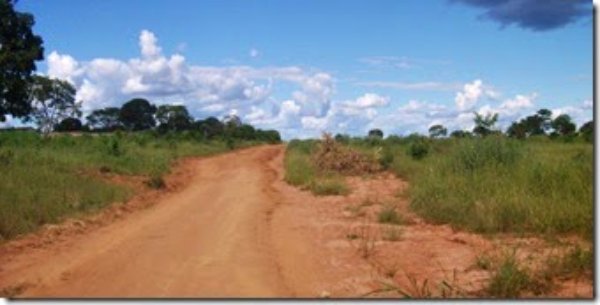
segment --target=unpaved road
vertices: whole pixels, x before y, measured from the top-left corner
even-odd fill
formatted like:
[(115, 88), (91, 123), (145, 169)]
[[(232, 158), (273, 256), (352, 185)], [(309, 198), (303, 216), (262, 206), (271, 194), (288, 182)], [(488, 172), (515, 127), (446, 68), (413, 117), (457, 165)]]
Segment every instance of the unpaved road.
[[(271, 238), (269, 220), (278, 199), (270, 184), (278, 177), (275, 167), (282, 166), (272, 162), (281, 161), (284, 146), (264, 146), (209, 158), (199, 159), (188, 163), (194, 173), (184, 189), (161, 200), (158, 204), (89, 234), (67, 247), (30, 254), (26, 253), (2, 264), (0, 283), (19, 283), (27, 288), (22, 296), (29, 297), (258, 297), (293, 296), (298, 295), (286, 285)], [(306, 270), (309, 266), (294, 266)]]

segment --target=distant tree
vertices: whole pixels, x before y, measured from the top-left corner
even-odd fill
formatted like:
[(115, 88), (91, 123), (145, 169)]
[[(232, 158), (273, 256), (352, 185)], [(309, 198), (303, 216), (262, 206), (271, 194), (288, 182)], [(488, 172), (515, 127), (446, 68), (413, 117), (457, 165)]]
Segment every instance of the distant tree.
[(378, 129), (371, 129), (368, 133), (368, 137), (372, 138), (376, 138), (383, 139), (383, 137), (384, 135), (382, 130)]
[(43, 42), (41, 37), (33, 33), (32, 29), (35, 23), (33, 15), (26, 13), (18, 12), (14, 10), (14, 5), (17, 1), (5, 0), (0, 0), (0, 122), (5, 121), (7, 115), (11, 115), (15, 117), (24, 118), (30, 114), (32, 110), (29, 95), (29, 84), (32, 80), (31, 73), (36, 70), (35, 61), (42, 60), (44, 50), (42, 46)]
[(281, 137), (278, 131), (274, 130), (262, 130), (258, 129), (257, 131), (256, 129), (256, 138), (257, 140), (266, 141), (272, 144), (276, 144), (281, 142)]
[(462, 130), (454, 130), (450, 135), (450, 137), (457, 138), (461, 138), (472, 137), (472, 136), (471, 132)]
[(119, 120), (127, 130), (134, 131), (145, 130), (153, 128), (156, 123), (154, 117), (156, 110), (156, 106), (153, 105), (145, 99), (140, 98), (136, 98), (127, 102), (121, 107), (119, 115)]
[(214, 117), (209, 117), (208, 119), (196, 121), (193, 125), (193, 129), (198, 131), (202, 133), (203, 137), (207, 139), (211, 139), (224, 134), (225, 127), (223, 123)]
[(97, 130), (108, 131), (113, 131), (122, 127), (122, 125), (119, 119), (120, 109), (116, 107), (108, 107), (101, 109), (93, 110), (86, 118), (88, 125), (91, 129)]
[(438, 125), (434, 125), (429, 128), (429, 133), (431, 138), (436, 138), (443, 137), (447, 135), (447, 130), (443, 125), (437, 124)]
[(342, 143), (348, 143), (350, 140), (350, 136), (345, 134), (339, 134), (339, 133), (334, 136), (335, 141)]
[(594, 140), (594, 122), (593, 120), (585, 123), (580, 127), (579, 132), (584, 139), (588, 142), (592, 143)]
[(527, 137), (527, 127), (523, 123), (522, 121), (520, 122), (513, 122), (509, 127), (506, 132), (509, 137), (511, 137), (519, 139), (523, 139)]
[(476, 126), (474, 128), (472, 132), (480, 136), (486, 136), (493, 133), (495, 130), (495, 125), (498, 119), (498, 113), (491, 114), (493, 113), (489, 113), (486, 115), (481, 114), (474, 112), (475, 117), (474, 120)]
[(193, 123), (193, 119), (190, 115), (186, 107), (182, 105), (162, 105), (157, 108), (156, 114), (156, 118), (159, 123), (159, 129), (163, 131), (181, 131), (190, 129)]
[(572, 121), (571, 117), (567, 114), (561, 114), (554, 119), (551, 124), (552, 128), (554, 129), (557, 134), (564, 136), (570, 135), (574, 133), (576, 129), (576, 126)]
[(235, 114), (231, 114), (224, 117), (223, 122), (224, 123), (226, 127), (234, 129), (239, 127), (242, 126), (242, 122), (240, 118), (236, 115)]
[(25, 121), (33, 120), (38, 126), (42, 133), (47, 134), (52, 131), (53, 127), (65, 118), (72, 117), (78, 117), (81, 115), (80, 108), (80, 103), (76, 102), (75, 98), (76, 90), (69, 82), (57, 79), (53, 79), (42, 76), (34, 76), (29, 88), (32, 107), (31, 117), (26, 118)]
[(256, 139), (256, 132), (254, 127), (250, 125), (246, 124), (242, 124), (242, 125), (238, 127), (233, 130), (232, 135), (234, 138), (246, 140), (252, 140)]
[(552, 115), (552, 111), (548, 109), (543, 108), (539, 110), (538, 110), (537, 114), (542, 120), (542, 126), (541, 126), (545, 134), (551, 127)]
[(54, 126), (54, 131), (61, 132), (66, 132), (81, 131), (83, 130), (83, 126), (81, 121), (77, 118), (66, 118), (61, 121), (61, 122)]

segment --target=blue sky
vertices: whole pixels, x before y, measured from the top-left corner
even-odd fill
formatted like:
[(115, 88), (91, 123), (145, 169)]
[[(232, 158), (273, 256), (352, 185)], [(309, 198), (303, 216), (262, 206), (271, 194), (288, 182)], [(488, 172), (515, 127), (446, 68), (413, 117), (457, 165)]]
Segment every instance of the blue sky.
[(121, 104), (131, 97), (142, 96), (156, 103), (184, 103), (197, 118), (235, 113), (245, 121), (263, 128), (278, 128), (286, 138), (316, 136), (325, 131), (363, 135), (371, 128), (381, 128), (386, 133), (406, 134), (426, 131), (431, 124), (441, 123), (452, 129), (472, 128), (472, 111), (500, 113), (501, 126), (543, 107), (571, 115), (579, 124), (592, 118), (592, 2), (548, 0), (543, 8), (533, 0), (442, 0), (420, 1), (349, 0), (339, 1), (261, 0), (219, 1), (193, 0), (163, 1), (154, 0), (54, 1), (20, 0), (16, 9), (33, 13), (36, 19), (35, 31), (44, 38), (46, 60), (38, 66), (39, 72), (71, 81), (77, 88), (85, 110)]

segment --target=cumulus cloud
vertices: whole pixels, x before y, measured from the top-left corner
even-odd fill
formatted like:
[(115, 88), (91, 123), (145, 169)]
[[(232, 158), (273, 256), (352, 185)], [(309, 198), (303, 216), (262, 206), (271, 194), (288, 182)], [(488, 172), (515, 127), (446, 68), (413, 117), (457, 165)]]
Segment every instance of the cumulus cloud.
[(477, 79), (472, 82), (464, 85), (462, 90), (456, 93), (455, 99), (455, 103), (459, 110), (463, 111), (467, 111), (473, 108), (481, 99), (485, 97), (493, 99), (498, 97), (497, 93), (483, 84), (482, 80)]
[(546, 0), (542, 1), (536, 0), (453, 0), (455, 1), (481, 8), (485, 10), (481, 17), (495, 21), (504, 26), (515, 24), (521, 28), (536, 31), (546, 31), (561, 28), (582, 18), (591, 18), (593, 5), (591, 1), (587, 0)]
[[(158, 104), (178, 102), (184, 103), (196, 117), (201, 117), (210, 115), (223, 116), (231, 109), (237, 109), (242, 116), (251, 114), (248, 119), (282, 126), (293, 125), (281, 122), (292, 114), (296, 116), (297, 126), (301, 124), (301, 116), (321, 117), (328, 112), (331, 102), (331, 97), (335, 90), (335, 80), (330, 74), (320, 71), (310, 71), (296, 66), (255, 68), (247, 66), (236, 66), (218, 67), (193, 65), (188, 63), (182, 54), (164, 55), (156, 36), (148, 30), (142, 30), (139, 37), (140, 57), (124, 60), (105, 58), (97, 58), (90, 61), (78, 61), (71, 56), (54, 51), (49, 54), (47, 74), (52, 77), (65, 79), (74, 84), (77, 90), (77, 100), (83, 100), (83, 111), (110, 106), (118, 106), (130, 98), (142, 96)], [(279, 101), (273, 98), (275, 86), (284, 86), (291, 88), (291, 100)]]

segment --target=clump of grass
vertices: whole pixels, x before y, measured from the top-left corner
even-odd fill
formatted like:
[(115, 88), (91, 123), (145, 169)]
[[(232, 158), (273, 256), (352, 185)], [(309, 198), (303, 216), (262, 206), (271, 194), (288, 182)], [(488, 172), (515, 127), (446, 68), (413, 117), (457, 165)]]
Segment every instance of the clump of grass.
[(321, 177), (314, 179), (310, 185), (310, 188), (314, 194), (319, 195), (345, 195), (349, 194), (349, 189), (341, 177), (337, 176), (332, 176), (328, 177)]
[(528, 273), (521, 267), (519, 265), (514, 254), (505, 257), (503, 261), (500, 264), (498, 268), (494, 273), (487, 290), (490, 296), (502, 298), (516, 298), (531, 285), (531, 279)]
[(395, 206), (391, 205), (387, 205), (382, 208), (378, 214), (378, 222), (380, 223), (387, 224), (391, 224), (398, 225), (403, 223), (403, 219), (401, 215), (396, 211)]
[(575, 246), (566, 253), (558, 258), (552, 257), (549, 260), (547, 268), (547, 276), (552, 277), (569, 277), (588, 276), (592, 279), (594, 267), (594, 255), (591, 249), (586, 250), (579, 246)]
[(145, 181), (145, 184), (149, 187), (153, 189), (162, 189), (166, 187), (166, 184), (162, 176), (158, 175), (152, 175), (149, 179)]
[(491, 270), (492, 266), (492, 259), (487, 255), (481, 254), (483, 255), (478, 255), (476, 258), (476, 265), (479, 269), (486, 270)]
[(376, 251), (376, 233), (374, 229), (367, 225), (363, 225), (353, 229), (347, 236), (351, 244), (356, 250), (362, 259), (367, 259), (374, 255)]

